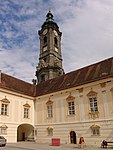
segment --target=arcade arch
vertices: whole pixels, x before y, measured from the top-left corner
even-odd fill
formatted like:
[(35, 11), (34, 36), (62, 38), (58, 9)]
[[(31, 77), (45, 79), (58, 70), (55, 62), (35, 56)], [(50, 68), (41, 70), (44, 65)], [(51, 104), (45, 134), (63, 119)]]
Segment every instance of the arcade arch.
[(28, 124), (22, 124), (18, 126), (17, 131), (17, 141), (25, 141), (28, 140), (26, 141), (33, 140), (34, 140), (34, 127), (32, 125)]

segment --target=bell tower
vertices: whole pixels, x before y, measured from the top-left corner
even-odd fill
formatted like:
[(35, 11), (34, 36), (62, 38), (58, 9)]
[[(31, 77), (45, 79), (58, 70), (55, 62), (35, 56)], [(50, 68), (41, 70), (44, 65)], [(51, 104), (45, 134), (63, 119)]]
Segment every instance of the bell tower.
[(48, 80), (64, 74), (64, 71), (62, 67), (62, 62), (61, 45), (61, 37), (62, 33), (59, 30), (59, 28), (56, 22), (54, 21), (53, 14), (49, 11), (46, 16), (46, 20), (41, 27), (41, 31), (40, 29), (38, 33), (39, 33), (40, 45), (40, 51), (39, 62), (36, 68), (36, 72), (37, 82), (40, 83), (40, 82)]

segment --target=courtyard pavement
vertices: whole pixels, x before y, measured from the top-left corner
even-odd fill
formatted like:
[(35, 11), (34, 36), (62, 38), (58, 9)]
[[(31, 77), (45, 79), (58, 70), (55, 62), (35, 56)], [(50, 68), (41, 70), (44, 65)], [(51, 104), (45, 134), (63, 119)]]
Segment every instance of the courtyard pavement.
[(105, 147), (104, 149), (96, 146), (87, 146), (87, 148), (78, 148), (78, 146), (76, 145), (70, 144), (66, 144), (58, 146), (52, 146), (48, 144), (40, 144), (33, 142), (20, 142), (16, 143), (6, 143), (8, 144), (4, 147), (0, 147), (0, 150), (81, 150), (79, 149), (84, 150), (84, 149), (89, 150), (107, 150), (107, 149), (109, 150), (113, 150), (113, 147), (109, 148), (109, 147), (106, 149)]

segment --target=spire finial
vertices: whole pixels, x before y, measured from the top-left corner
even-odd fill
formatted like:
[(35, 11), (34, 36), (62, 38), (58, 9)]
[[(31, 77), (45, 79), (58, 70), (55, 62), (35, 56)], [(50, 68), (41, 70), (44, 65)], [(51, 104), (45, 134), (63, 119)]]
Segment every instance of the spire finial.
[(52, 15), (50, 8), (49, 11), (46, 16), (47, 17), (46, 21), (53, 21), (54, 20), (53, 17), (53, 13)]
[(49, 7), (49, 13), (51, 13), (51, 9)]

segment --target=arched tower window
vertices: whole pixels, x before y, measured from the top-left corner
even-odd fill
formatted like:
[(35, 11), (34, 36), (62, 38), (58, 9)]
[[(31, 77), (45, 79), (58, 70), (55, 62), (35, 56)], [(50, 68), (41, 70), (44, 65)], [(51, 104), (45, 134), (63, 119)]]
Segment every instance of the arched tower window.
[(56, 37), (55, 36), (54, 38), (54, 42), (57, 47), (58, 41)]
[(44, 39), (44, 44), (48, 43), (47, 42), (47, 36), (45, 36)]

